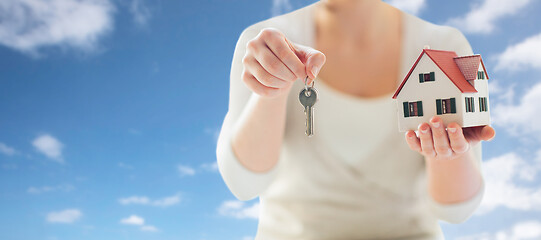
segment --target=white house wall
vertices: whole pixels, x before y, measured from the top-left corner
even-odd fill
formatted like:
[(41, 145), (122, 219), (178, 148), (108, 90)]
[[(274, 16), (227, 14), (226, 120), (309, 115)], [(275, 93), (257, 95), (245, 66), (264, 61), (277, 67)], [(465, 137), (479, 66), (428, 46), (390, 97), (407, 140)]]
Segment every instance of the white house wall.
[[(463, 122), (462, 115), (464, 108), (462, 93), (448, 78), (434, 62), (424, 53), (409, 77), (405, 84), (396, 98), (396, 102), (398, 113), (399, 131), (416, 130), (419, 124), (423, 122), (428, 122), (431, 117), (437, 115), (436, 103), (436, 99), (441, 99), (456, 98), (456, 114), (451, 113), (439, 115), (442, 119), (445, 125), (447, 125), (452, 122), (456, 122), (462, 126)], [(403, 102), (407, 102), (418, 101), (423, 101), (423, 117), (408, 117), (404, 118)], [(419, 83), (419, 73), (427, 73), (430, 72), (435, 72), (435, 82)]]
[[(464, 93), (464, 96), (461, 101), (464, 110), (465, 108), (465, 101), (464, 97), (470, 97), (474, 97), (474, 101), (475, 111), (473, 112), (464, 113), (464, 124), (461, 126), (466, 127), (484, 125), (490, 125), (490, 108), (488, 92), (488, 81), (486, 77), (486, 72), (485, 74), (485, 79), (478, 79), (473, 81), (474, 86), (478, 92), (476, 93)], [(479, 97), (487, 97), (487, 104), (488, 112), (480, 112)], [(478, 71), (485, 71), (480, 63)]]

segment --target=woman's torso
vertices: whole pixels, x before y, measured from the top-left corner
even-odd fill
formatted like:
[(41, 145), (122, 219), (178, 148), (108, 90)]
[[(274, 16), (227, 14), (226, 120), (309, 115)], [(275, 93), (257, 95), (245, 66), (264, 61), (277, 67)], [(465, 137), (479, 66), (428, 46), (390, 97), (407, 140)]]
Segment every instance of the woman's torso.
[[(309, 138), (304, 133), (305, 116), (297, 95), (304, 86), (300, 80), (295, 83), (288, 98), (286, 128), (278, 166), (279, 172), (275, 180), (260, 198), (261, 206), (257, 239), (439, 239), (441, 235), (437, 220), (429, 211), (423, 199), (427, 196), (424, 161), (421, 155), (409, 149), (402, 134), (398, 132), (396, 111), (390, 92), (377, 97), (367, 99), (345, 94), (325, 83), (331, 80), (316, 79), (315, 85), (320, 97), (314, 108), (314, 136)], [(446, 29), (428, 23), (408, 14), (403, 14), (402, 43), (399, 73), (395, 82), (397, 86), (413, 63), (425, 44), (438, 45), (438, 38), (444, 38)], [(315, 3), (302, 9), (255, 24), (252, 28), (274, 27), (281, 31), (293, 42), (314, 47), (314, 33), (313, 12)]]

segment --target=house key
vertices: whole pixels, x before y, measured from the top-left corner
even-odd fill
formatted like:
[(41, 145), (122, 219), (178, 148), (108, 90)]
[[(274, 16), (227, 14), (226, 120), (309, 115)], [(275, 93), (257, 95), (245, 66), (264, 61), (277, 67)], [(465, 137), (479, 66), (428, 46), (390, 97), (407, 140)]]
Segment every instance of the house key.
[(316, 103), (318, 98), (316, 89), (312, 86), (314, 86), (314, 82), (313, 80), (311, 86), (307, 86), (306, 82), (308, 79), (308, 77), (306, 77), (305, 82), (305, 88), (300, 91), (299, 96), (299, 100), (305, 109), (304, 110), (306, 117), (306, 130), (305, 132), (308, 137), (311, 137), (313, 134), (313, 107), (315, 103)]

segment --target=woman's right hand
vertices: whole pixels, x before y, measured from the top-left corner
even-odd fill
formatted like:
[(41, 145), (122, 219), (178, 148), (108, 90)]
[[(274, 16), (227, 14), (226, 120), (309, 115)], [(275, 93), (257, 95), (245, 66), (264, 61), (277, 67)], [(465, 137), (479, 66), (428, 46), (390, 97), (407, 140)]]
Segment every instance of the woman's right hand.
[(275, 29), (269, 28), (265, 28), (253, 39), (248, 42), (246, 46), (246, 53), (242, 61), (244, 69), (242, 77), (243, 82), (255, 93), (264, 97), (275, 97), (281, 95), (287, 95), (295, 80), (300, 79), (304, 80), (308, 75), (308, 85), (315, 78), (324, 64), (326, 59), (324, 54), (314, 49), (304, 46), (292, 43), (286, 38), (284, 34)]

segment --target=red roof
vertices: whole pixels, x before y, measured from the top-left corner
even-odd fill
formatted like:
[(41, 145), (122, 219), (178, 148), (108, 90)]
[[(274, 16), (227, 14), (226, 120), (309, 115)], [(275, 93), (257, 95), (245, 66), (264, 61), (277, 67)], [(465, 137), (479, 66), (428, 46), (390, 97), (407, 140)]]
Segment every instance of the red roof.
[[(457, 60), (463, 64), (465, 70), (467, 65), (471, 69), (471, 64), (476, 62), (470, 59), (468, 61), (467, 57), (458, 57), (454, 51), (435, 50), (429, 49), (424, 49), (396, 91), (392, 98), (395, 99), (400, 92), (403, 87), (423, 55), (426, 53), (430, 58), (442, 71), (455, 85), (461, 92), (478, 92), (466, 79), (464, 75), (454, 59), (466, 58), (466, 60)], [(477, 67), (475, 70), (475, 75), (477, 72)]]
[(482, 63), (482, 59), (480, 55), (476, 54), (478, 55), (475, 55), (459, 57), (454, 58), (454, 60), (457, 65), (464, 76), (466, 80), (475, 80), (477, 77), (477, 73), (479, 68), (479, 64), (482, 64), (483, 68), (483, 69), (488, 80), (488, 75), (486, 74), (486, 70), (483, 63)]

